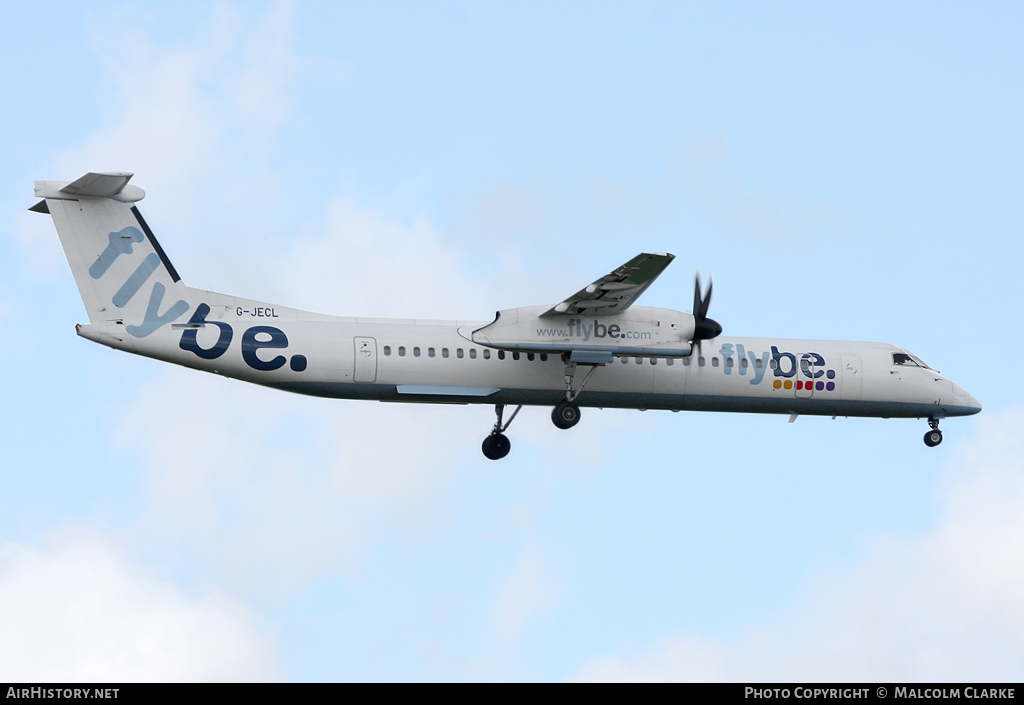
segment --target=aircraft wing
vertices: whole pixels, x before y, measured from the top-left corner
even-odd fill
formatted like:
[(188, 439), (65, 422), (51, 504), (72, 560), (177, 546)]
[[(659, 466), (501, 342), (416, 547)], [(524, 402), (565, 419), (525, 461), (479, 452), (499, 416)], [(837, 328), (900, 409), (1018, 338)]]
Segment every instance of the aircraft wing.
[(591, 315), (609, 315), (619, 313), (628, 308), (653, 282), (675, 258), (674, 254), (664, 253), (642, 253), (545, 312), (542, 316), (586, 314)]

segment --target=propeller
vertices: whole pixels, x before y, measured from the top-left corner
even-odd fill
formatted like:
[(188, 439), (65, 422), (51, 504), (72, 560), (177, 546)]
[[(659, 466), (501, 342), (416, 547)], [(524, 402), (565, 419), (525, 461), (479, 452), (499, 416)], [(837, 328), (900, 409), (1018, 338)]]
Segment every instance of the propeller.
[(707, 317), (707, 313), (712, 296), (713, 286), (713, 280), (710, 276), (706, 293), (702, 298), (701, 289), (701, 277), (699, 268), (695, 274), (693, 314), (695, 321), (693, 340), (697, 345), (699, 357), (701, 353), (701, 341), (715, 338), (722, 333), (722, 326), (714, 320)]

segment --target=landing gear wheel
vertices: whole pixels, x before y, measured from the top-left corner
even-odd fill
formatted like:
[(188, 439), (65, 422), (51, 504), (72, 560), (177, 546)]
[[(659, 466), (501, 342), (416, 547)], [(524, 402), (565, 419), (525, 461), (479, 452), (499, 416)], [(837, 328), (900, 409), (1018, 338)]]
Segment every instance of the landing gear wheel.
[(942, 432), (936, 429), (928, 431), (924, 436), (924, 443), (929, 447), (934, 447), (938, 445), (942, 442)]
[(489, 460), (497, 460), (506, 457), (510, 451), (511, 444), (508, 438), (504, 435), (499, 433), (489, 435), (485, 438), (482, 444), (482, 452)]
[(572, 402), (562, 401), (552, 410), (552, 420), (555, 426), (561, 429), (568, 429), (576, 425), (580, 419), (580, 410), (578, 405)]

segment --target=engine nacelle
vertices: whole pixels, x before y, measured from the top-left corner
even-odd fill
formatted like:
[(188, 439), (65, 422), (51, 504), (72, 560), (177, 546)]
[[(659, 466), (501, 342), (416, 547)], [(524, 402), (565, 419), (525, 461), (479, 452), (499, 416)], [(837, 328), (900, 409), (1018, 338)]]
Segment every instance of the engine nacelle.
[(541, 315), (552, 309), (550, 305), (500, 310), (493, 322), (472, 332), (472, 341), (478, 344), (499, 349), (551, 353), (594, 353), (600, 356), (624, 355), (652, 357), (685, 357), (691, 354), (695, 319), (691, 314), (669, 309), (633, 306), (616, 315)]

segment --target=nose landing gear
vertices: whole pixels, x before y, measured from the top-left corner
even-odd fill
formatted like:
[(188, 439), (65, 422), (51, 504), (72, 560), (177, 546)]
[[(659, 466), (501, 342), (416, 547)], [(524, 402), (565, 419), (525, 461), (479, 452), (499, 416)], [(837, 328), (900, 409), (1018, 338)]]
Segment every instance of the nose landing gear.
[(496, 460), (506, 457), (510, 451), (511, 445), (510, 441), (503, 433), (512, 422), (521, 409), (522, 405), (517, 406), (507, 422), (503, 423), (504, 404), (496, 404), (495, 409), (497, 418), (491, 433), (484, 440), (482, 444), (482, 451), (487, 459)]
[(924, 436), (924, 443), (929, 447), (934, 447), (938, 445), (942, 442), (942, 434), (938, 427), (939, 425), (939, 420), (935, 418), (930, 418), (928, 422), (930, 429)]

